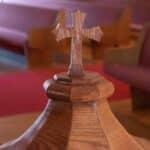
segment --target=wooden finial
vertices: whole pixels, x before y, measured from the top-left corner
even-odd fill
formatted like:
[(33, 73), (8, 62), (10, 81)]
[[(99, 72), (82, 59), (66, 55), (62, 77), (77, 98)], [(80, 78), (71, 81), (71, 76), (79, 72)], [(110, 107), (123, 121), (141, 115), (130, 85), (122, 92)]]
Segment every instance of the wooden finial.
[(88, 29), (83, 29), (84, 19), (85, 21), (86, 14), (78, 10), (76, 12), (72, 13), (72, 27), (70, 28), (68, 28), (64, 26), (57, 26), (57, 28), (55, 30), (56, 36), (56, 40), (59, 41), (65, 38), (71, 38), (71, 58), (70, 62), (69, 71), (68, 72), (70, 76), (82, 76), (84, 73), (82, 59), (82, 41), (83, 37), (84, 37), (98, 41), (100, 41), (101, 38), (103, 34), (99, 26)]

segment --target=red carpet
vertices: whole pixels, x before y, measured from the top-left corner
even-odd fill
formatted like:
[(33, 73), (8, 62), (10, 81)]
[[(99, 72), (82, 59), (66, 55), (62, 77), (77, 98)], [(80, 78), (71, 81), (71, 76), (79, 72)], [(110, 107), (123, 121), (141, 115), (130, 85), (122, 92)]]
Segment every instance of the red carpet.
[[(44, 108), (45, 105), (47, 101), (47, 98), (44, 91), (42, 86), (43, 82), (44, 81), (49, 78), (55, 73), (61, 72), (65, 69), (63, 68), (58, 67), (54, 69), (45, 69), (39, 70), (25, 71), (3, 74), (0, 75), (0, 116), (12, 115), (18, 113), (22, 113), (38, 111)], [(111, 100), (118, 100), (128, 98), (130, 95), (129, 90), (127, 85), (113, 78), (108, 75), (104, 74), (103, 69), (103, 67), (99, 65), (89, 65), (85, 68), (88, 70), (96, 71), (101, 73), (103, 75), (108, 79), (112, 81), (115, 87), (115, 91), (114, 95), (109, 99)]]

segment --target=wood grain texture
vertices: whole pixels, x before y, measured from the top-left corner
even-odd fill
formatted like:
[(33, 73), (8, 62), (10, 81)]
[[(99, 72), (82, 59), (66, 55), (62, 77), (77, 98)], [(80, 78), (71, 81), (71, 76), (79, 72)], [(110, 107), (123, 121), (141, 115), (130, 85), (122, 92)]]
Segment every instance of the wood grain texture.
[(73, 105), (72, 122), (71, 130), (70, 133), (68, 146), (68, 150), (82, 150), (83, 148), (87, 150), (108, 150), (110, 149), (109, 144), (102, 128), (101, 127), (101, 123), (99, 119), (95, 110), (95, 102), (90, 102), (92, 103), (78, 103)]
[[(79, 136), (81, 135), (77, 134), (75, 134), (79, 131), (82, 131), (82, 132), (80, 133), (86, 134), (87, 137), (87, 141), (92, 138), (89, 138), (87, 135), (91, 134), (96, 132), (95, 131), (87, 130), (92, 132), (85, 132), (87, 131), (85, 125), (86, 127), (86, 123), (88, 123), (89, 130), (91, 125), (91, 128), (93, 125), (94, 130), (97, 129), (101, 129), (102, 127), (102, 125), (100, 125), (100, 127), (96, 127), (96, 126), (93, 122), (93, 120), (95, 124), (97, 122), (100, 120), (96, 121), (95, 117), (96, 118), (94, 111), (95, 107), (93, 103), (90, 103), (93, 105), (87, 104), (84, 108), (84, 104), (83, 106), (83, 110), (80, 109), (80, 104), (77, 104), (73, 107), (71, 107), (76, 109), (72, 109), (74, 114), (74, 120), (72, 117), (73, 122), (77, 124), (78, 124), (82, 125), (83, 129), (84, 129), (83, 132), (81, 128), (73, 128), (72, 126), (71, 130), (74, 129), (74, 133), (72, 137), (77, 138), (75, 137), (80, 138)], [(112, 103), (111, 104), (113, 110), (117, 115), (122, 114), (122, 116), (118, 116), (119, 120), (124, 124), (124, 121), (125, 121), (129, 118), (127, 118), (127, 113), (131, 113), (130, 120), (132, 116), (133, 117), (133, 121), (135, 121), (137, 117), (143, 118), (144, 112), (142, 114), (142, 111), (140, 116), (139, 117), (139, 112), (135, 113), (133, 113), (127, 109), (128, 107), (131, 108), (128, 104), (129, 101), (118, 102)], [(149, 146), (148, 146), (150, 142), (146, 140), (139, 138), (135, 138), (137, 142), (138, 142), (143, 145), (144, 149), (145, 150), (149, 150)], [(136, 126), (136, 124), (132, 123), (129, 121), (128, 125), (126, 123), (125, 126), (128, 128), (128, 131), (133, 132), (131, 131), (132, 127), (132, 126)], [(92, 117), (90, 120), (87, 116), (86, 117), (86, 113), (90, 113), (88, 115)], [(91, 150), (90, 148), (90, 144), (88, 145), (89, 144), (83, 146), (87, 146), (86, 148)], [(109, 104), (105, 103), (106, 104), (101, 103), (102, 109), (103, 107), (103, 106)], [(80, 124), (80, 123), (78, 119), (85, 120)], [(75, 114), (77, 114), (77, 111), (79, 111), (81, 115), (80, 116)], [(85, 136), (81, 136), (81, 139), (84, 139)], [(117, 132), (119, 130), (112, 130), (111, 132), (115, 131)], [(110, 112), (110, 108), (107, 106), (107, 107), (109, 110)], [(18, 117), (15, 119), (20, 120)], [(139, 128), (138, 131), (135, 132), (138, 134)], [(96, 133), (97, 137), (98, 137), (97, 131)], [(131, 127), (128, 127), (126, 126), (130, 126)], [(34, 143), (32, 146), (35, 145)], [(60, 116), (60, 114), (57, 115)], [(98, 117), (100, 116), (98, 115), (97, 115)], [(147, 121), (149, 121), (148, 118)], [(116, 139), (116, 138), (117, 137), (113, 138)], [(146, 121), (146, 116), (145, 119)], [(140, 125), (139, 123), (138, 126)], [(104, 133), (103, 131), (101, 132)], [(124, 117), (122, 117), (123, 115)], [(35, 118), (34, 116), (33, 118)], [(122, 119), (124, 118), (124, 120)], [(88, 122), (88, 118), (89, 120)], [(102, 124), (102, 122), (100, 123)], [(137, 121), (136, 123), (138, 123)], [(18, 128), (20, 128), (19, 126)], [(77, 132), (75, 132), (76, 130)], [(104, 134), (100, 134), (102, 135)], [(104, 136), (100, 136), (102, 137)], [(95, 137), (94, 139), (96, 139)], [(118, 137), (117, 139), (119, 139)], [(121, 109), (122, 108), (124, 109)], [(107, 126), (106, 127), (107, 129)], [(82, 142), (81, 143), (82, 145)], [(84, 142), (83, 143), (84, 145)], [(77, 144), (76, 145), (77, 147)]]
[(108, 104), (106, 100), (104, 99), (103, 103), (97, 103), (98, 111), (97, 109), (99, 118), (101, 120), (101, 124), (105, 133), (106, 136), (109, 142), (110, 146), (112, 150), (120, 150), (120, 149), (124, 150), (128, 149), (129, 150), (143, 150), (144, 148), (138, 143), (134, 140), (132, 136), (127, 133), (127, 132), (115, 117), (111, 111)]
[(32, 142), (27, 148), (27, 150), (62, 150), (66, 150), (68, 139), (70, 133), (70, 129), (72, 117), (72, 105), (71, 103), (59, 102), (53, 102), (53, 108), (44, 125), (39, 131), (38, 133)]
[[(113, 113), (125, 129), (132, 135), (135, 135), (133, 136), (137, 141), (138, 142), (143, 143), (142, 145), (144, 146), (146, 150), (149, 150), (150, 144), (150, 111), (149, 109), (145, 110), (143, 110), (133, 111), (131, 105), (131, 99), (129, 98), (125, 99), (123, 99), (111, 101), (109, 104), (110, 104), (110, 109), (111, 109)], [(40, 114), (40, 112), (36, 112), (32, 113), (18, 114), (11, 116), (0, 117), (0, 142), (1, 144), (14, 139), (21, 135), (26, 129), (30, 127)]]
[(106, 98), (110, 96), (114, 91), (114, 89), (112, 83), (105, 80), (105, 78), (104, 78), (97, 73), (91, 72), (84, 72), (84, 76), (81, 76), (77, 78), (75, 76), (74, 78), (69, 75), (66, 73), (62, 73), (55, 75), (54, 75), (53, 79), (49, 80), (46, 81), (44, 85), (45, 88), (47, 92), (48, 97), (59, 101), (61, 100), (65, 101), (80, 102), (86, 102), (95, 101), (97, 100), (105, 97)]
[[(113, 114), (110, 109), (106, 100), (105, 99), (112, 94), (114, 90), (112, 84), (104, 78), (94, 74), (95, 73), (88, 73), (84, 77), (72, 78), (66, 74), (56, 77), (50, 81), (56, 81), (54, 82), (46, 82), (44, 85), (45, 91), (50, 90), (47, 94), (49, 98), (53, 98), (53, 100), (48, 102), (47, 106), (43, 112), (40, 116), (30, 128), (21, 136), (15, 140), (9, 142), (5, 144), (0, 147), (1, 150), (17, 150), (18, 148), (21, 150), (46, 150), (50, 149), (55, 150), (74, 150), (79, 149), (96, 150), (117, 150), (124, 149), (128, 148), (128, 150), (143, 150), (145, 149), (132, 138), (118, 121)], [(69, 93), (67, 90), (62, 90), (62, 85), (66, 87), (63, 89), (75, 87), (78, 91), (74, 96), (78, 95), (76, 101), (72, 100), (73, 96), (71, 96), (72, 90), (69, 91), (70, 95), (68, 95), (69, 99), (63, 96)], [(97, 90), (94, 89), (88, 92), (88, 85), (96, 86)], [(84, 100), (86, 94), (82, 94), (81, 95), (82, 91), (87, 91), (88, 99)], [(90, 94), (97, 91), (98, 97), (94, 94)], [(52, 89), (55, 95), (51, 95)], [(62, 94), (60, 94), (60, 89), (61, 91)]]

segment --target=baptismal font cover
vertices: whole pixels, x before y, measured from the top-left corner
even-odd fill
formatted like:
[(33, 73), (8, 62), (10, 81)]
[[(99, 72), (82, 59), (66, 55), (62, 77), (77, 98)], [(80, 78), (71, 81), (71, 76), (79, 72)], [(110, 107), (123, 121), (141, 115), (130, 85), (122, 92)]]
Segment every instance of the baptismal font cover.
[(85, 71), (83, 68), (82, 59), (82, 42), (83, 38), (88, 38), (96, 41), (100, 41), (103, 35), (100, 27), (98, 26), (91, 28), (83, 28), (84, 21), (86, 16), (86, 14), (78, 10), (72, 14), (72, 27), (67, 27), (63, 24), (59, 23), (54, 31), (56, 35), (56, 40), (59, 41), (66, 38), (71, 38), (71, 52), (70, 63), (68, 71), (57, 74), (53, 76), (53, 78), (48, 80), (44, 82), (44, 88), (49, 99), (47, 104), (45, 108), (41, 114), (29, 129), (26, 130), (23, 135), (16, 139), (0, 146), (0, 150), (141, 150), (143, 149), (141, 145), (135, 141), (133, 137), (129, 134), (119, 122), (110, 109), (107, 98), (113, 94), (114, 90), (113, 84), (109, 81), (108, 81), (98, 73)]

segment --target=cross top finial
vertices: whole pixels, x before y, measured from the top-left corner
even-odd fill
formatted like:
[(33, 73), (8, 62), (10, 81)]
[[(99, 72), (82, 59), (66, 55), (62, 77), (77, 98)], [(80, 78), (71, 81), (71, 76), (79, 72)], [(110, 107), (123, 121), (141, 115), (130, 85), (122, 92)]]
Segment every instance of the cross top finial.
[(82, 12), (79, 10), (78, 10), (74, 13), (72, 13), (72, 21), (74, 28), (74, 29), (79, 30), (81, 30), (83, 26), (86, 15), (86, 14)]
[(82, 43), (83, 37), (84, 37), (95, 40), (96, 41), (100, 41), (103, 34), (100, 27), (99, 26), (88, 29), (84, 29), (83, 26), (86, 15), (86, 14), (82, 12), (79, 10), (75, 11), (77, 12), (72, 13), (72, 27), (68, 28), (63, 26), (57, 26), (55, 30), (56, 38), (57, 41), (59, 41), (66, 38), (71, 38), (71, 58), (70, 62), (69, 71), (68, 70), (69, 75), (73, 77), (74, 76), (83, 76), (84, 74), (83, 66), (82, 61)]

